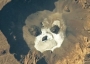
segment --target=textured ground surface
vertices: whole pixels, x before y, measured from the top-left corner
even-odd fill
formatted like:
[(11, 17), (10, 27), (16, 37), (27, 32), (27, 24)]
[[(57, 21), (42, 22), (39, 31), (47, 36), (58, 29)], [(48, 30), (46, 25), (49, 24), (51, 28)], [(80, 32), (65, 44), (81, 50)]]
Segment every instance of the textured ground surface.
[[(24, 22), (27, 16), (31, 14), (32, 13), (30, 12), (35, 13), (37, 9), (37, 11), (42, 10), (45, 8), (44, 11), (45, 9), (49, 10), (48, 5), (48, 3), (47, 2), (47, 6), (43, 4), (42, 5), (42, 7), (39, 5), (43, 2), (46, 3), (46, 1), (42, 2), (38, 4), (37, 5), (38, 1), (36, 2), (31, 0), (28, 0), (28, 2), (24, 0), (20, 1), (20, 3), (19, 4), (18, 0), (13, 0), (10, 3), (9, 0), (0, 0), (0, 31), (0, 64), (20, 64), (20, 62), (26, 64), (45, 64), (90, 64), (90, 0), (62, 0), (56, 1), (55, 6), (57, 6), (53, 9), (52, 6), (50, 6), (50, 10), (53, 10), (54, 12), (58, 12), (63, 13), (63, 16), (66, 22), (67, 28), (67, 35), (63, 43), (61, 48), (57, 49), (52, 53), (49, 51), (47, 51), (42, 54), (39, 52), (35, 50), (30, 50), (30, 52), (26, 43), (25, 43), (22, 37), (22, 28), (24, 24)], [(9, 4), (5, 5), (8, 1), (9, 2)], [(35, 4), (29, 4), (30, 2), (34, 3)], [(55, 2), (54, 0), (52, 1)], [(53, 5), (51, 4), (50, 4), (49, 5)], [(36, 9), (33, 9), (34, 8)]]
[(14, 54), (10, 54), (9, 51), (10, 47), (7, 41), (7, 40), (1, 31), (0, 32), (0, 64), (21, 64), (14, 58)]

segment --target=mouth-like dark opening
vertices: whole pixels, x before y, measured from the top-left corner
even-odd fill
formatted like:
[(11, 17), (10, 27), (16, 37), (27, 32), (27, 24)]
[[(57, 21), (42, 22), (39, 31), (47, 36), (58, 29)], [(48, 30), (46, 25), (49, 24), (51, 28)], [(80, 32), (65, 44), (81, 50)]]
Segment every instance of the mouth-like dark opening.
[(43, 41), (47, 40), (47, 36), (45, 36), (42, 38), (42, 42)]

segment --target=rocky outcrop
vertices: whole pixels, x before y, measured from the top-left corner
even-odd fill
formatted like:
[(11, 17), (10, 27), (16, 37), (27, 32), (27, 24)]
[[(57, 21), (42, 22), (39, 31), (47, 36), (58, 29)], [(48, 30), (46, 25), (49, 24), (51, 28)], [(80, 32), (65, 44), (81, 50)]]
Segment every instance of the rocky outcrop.
[(10, 46), (9, 45), (6, 38), (5, 37), (1, 31), (0, 32), (0, 64), (21, 64), (14, 58), (14, 54), (10, 54), (9, 51)]
[(0, 10), (9, 2), (12, 0), (0, 0)]

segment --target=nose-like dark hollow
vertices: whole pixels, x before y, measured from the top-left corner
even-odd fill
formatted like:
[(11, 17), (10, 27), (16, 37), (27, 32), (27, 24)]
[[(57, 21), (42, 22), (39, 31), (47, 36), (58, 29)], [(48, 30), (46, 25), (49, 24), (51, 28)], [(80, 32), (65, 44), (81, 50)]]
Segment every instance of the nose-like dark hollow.
[(47, 36), (45, 36), (42, 38), (42, 42), (43, 41), (47, 40)]

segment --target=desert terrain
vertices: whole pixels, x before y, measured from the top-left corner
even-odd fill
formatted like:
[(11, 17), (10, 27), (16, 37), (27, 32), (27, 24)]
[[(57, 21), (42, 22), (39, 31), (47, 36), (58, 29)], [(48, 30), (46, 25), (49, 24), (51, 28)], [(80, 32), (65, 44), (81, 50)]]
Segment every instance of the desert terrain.
[[(0, 0), (0, 64), (90, 64), (90, 0)], [(64, 20), (67, 27), (66, 30), (66, 36), (60, 48), (55, 49), (53, 52), (49, 51), (46, 51), (42, 53), (36, 50), (37, 49), (32, 49), (33, 45), (32, 45), (27, 42), (28, 41), (30, 40), (28, 36), (29, 35), (26, 30), (28, 29), (23, 29), (24, 26), (27, 25), (26, 20), (29, 15), (39, 12), (42, 12), (42, 14), (35, 15), (33, 18), (38, 17), (33, 21), (35, 21), (37, 25), (40, 22), (36, 21), (38, 20), (38, 18), (42, 18), (49, 15), (49, 13), (43, 11), (45, 11), (46, 10), (52, 12), (50, 13), (55, 12), (62, 13), (63, 17)], [(25, 32), (27, 34), (25, 38), (25, 40), (23, 36)], [(30, 47), (28, 46), (30, 45)]]

